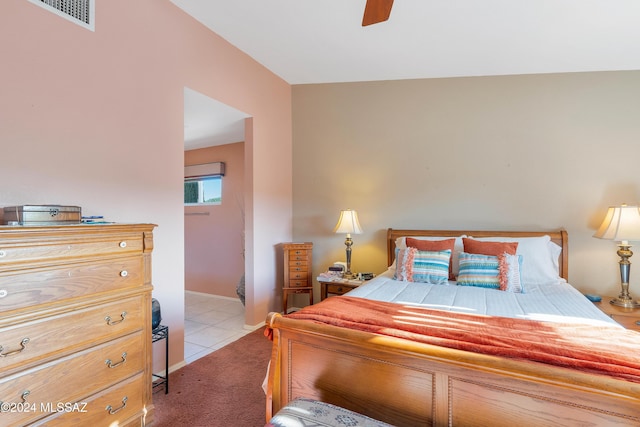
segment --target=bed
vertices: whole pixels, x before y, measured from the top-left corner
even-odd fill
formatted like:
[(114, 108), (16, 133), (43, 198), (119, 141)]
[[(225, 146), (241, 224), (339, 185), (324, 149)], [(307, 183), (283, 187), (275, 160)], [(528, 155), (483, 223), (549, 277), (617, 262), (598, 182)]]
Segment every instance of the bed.
[[(291, 400), (301, 397), (330, 403), (397, 426), (511, 426), (519, 424), (530, 426), (609, 426), (640, 425), (640, 334), (620, 327), (605, 316), (568, 284), (568, 239), (566, 231), (521, 232), (396, 230), (387, 231), (388, 272), (342, 297), (333, 297), (292, 315), (269, 314), (266, 322), (273, 344), (267, 387), (267, 419)], [(430, 286), (435, 300), (424, 299), (411, 281), (393, 279), (407, 259), (406, 237), (422, 240), (456, 239), (456, 247), (449, 253), (460, 260), (452, 277), (463, 281), (469, 271), (460, 254), (459, 241), (464, 236), (479, 240), (520, 242), (512, 261), (520, 267), (523, 292), (462, 285), (450, 282)], [(553, 330), (553, 338), (538, 337), (540, 346), (558, 353), (579, 351), (576, 337), (610, 337), (612, 356), (626, 366), (611, 366), (611, 371), (594, 369), (591, 361), (551, 362), (540, 352), (529, 358), (530, 348), (523, 353), (502, 342), (509, 351), (484, 345), (486, 340), (450, 345), (440, 336), (433, 338), (427, 330), (439, 331), (438, 323), (447, 334), (453, 321), (485, 330), (494, 322), (502, 323), (506, 320), (525, 331), (522, 335), (543, 333), (538, 328)], [(534, 258), (521, 254), (534, 240), (538, 246), (542, 240), (550, 248), (555, 277), (554, 283), (529, 283)], [(394, 317), (381, 327), (366, 320), (353, 328), (352, 312), (359, 312), (361, 306), (365, 317), (386, 319), (379, 313), (390, 311)], [(398, 332), (394, 327), (407, 312), (430, 321)], [(385, 286), (400, 286), (390, 303), (385, 296), (376, 301)], [(342, 307), (336, 321), (322, 317), (334, 307)], [(545, 304), (535, 300), (538, 289), (549, 289)], [(517, 311), (501, 314), (511, 303), (515, 297)], [(488, 340), (504, 337), (496, 326)], [(477, 304), (483, 297), (485, 301), (501, 301), (492, 308), (490, 303)], [(448, 290), (460, 295), (448, 300)], [(507, 339), (513, 331), (505, 327)], [(359, 304), (357, 308), (349, 309), (351, 303)], [(567, 292), (556, 295), (563, 287)]]

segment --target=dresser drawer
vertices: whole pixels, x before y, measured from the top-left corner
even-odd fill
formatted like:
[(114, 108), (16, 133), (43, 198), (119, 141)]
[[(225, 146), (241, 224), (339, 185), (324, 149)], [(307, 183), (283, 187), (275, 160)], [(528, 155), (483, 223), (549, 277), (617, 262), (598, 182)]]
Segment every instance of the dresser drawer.
[(308, 260), (304, 259), (306, 260), (290, 260), (289, 263), (289, 269), (292, 270), (298, 268), (303, 268), (307, 270), (309, 265)]
[(610, 316), (617, 322), (623, 326), (628, 329), (640, 331), (640, 314), (636, 317), (632, 316), (625, 316), (614, 314)]
[(71, 258), (81, 258), (111, 255), (122, 255), (142, 253), (143, 249), (143, 239), (141, 233), (123, 233), (102, 238), (71, 239), (60, 238), (30, 242), (23, 239), (15, 242), (10, 239), (3, 239), (0, 243), (0, 269), (15, 268), (17, 264), (25, 263), (36, 264), (52, 263), (57, 261), (66, 262)]
[(294, 264), (290, 263), (289, 268), (289, 270), (290, 274), (296, 272), (306, 272), (309, 270), (309, 266), (305, 261), (304, 263)]
[(616, 298), (611, 296), (603, 296), (601, 302), (596, 302), (595, 305), (602, 311), (618, 323), (628, 329), (640, 331), (640, 309), (622, 307), (606, 302)]
[(145, 391), (150, 385), (146, 383), (144, 375), (140, 374), (78, 403), (77, 410), (60, 412), (31, 424), (31, 426), (61, 427), (76, 426), (107, 427), (113, 426), (144, 425), (140, 420), (144, 416), (143, 411), (151, 408), (144, 408), (145, 398)]
[(300, 280), (305, 280), (309, 277), (309, 273), (306, 271), (290, 271), (289, 274), (289, 279), (290, 283)]
[(14, 271), (0, 274), (0, 306), (3, 312), (24, 308), (33, 310), (37, 305), (86, 296), (97, 293), (135, 287), (143, 284), (143, 260), (142, 256), (137, 256), (100, 262), (71, 264), (54, 268), (32, 269), (18, 272)]
[(293, 250), (289, 252), (289, 262), (308, 262), (309, 256), (307, 255), (309, 255), (307, 250)]
[[(3, 348), (2, 352), (5, 356), (0, 358), (0, 371), (2, 376), (7, 375), (18, 369), (23, 369), (40, 362), (49, 360), (143, 329), (145, 320), (143, 306), (145, 299), (141, 296), (136, 296), (117, 301), (103, 304), (47, 318), (6, 327), (0, 329), (0, 344)], [(5, 395), (0, 395), (0, 399), (6, 399)]]
[(133, 334), (57, 360), (0, 380), (0, 395), (5, 403), (15, 404), (15, 408), (25, 408), (29, 406), (30, 411), (1, 413), (2, 425), (21, 425), (55, 411), (54, 407), (57, 402), (74, 402), (86, 396), (91, 395), (144, 371), (144, 337), (142, 331)]
[(285, 293), (286, 292), (289, 294), (307, 294), (311, 292), (312, 292), (312, 288), (308, 287), (304, 288), (289, 288), (285, 289)]
[(308, 281), (306, 280), (290, 280), (288, 284), (288, 287), (294, 288), (299, 287), (308, 287), (310, 286)]
[(354, 289), (354, 286), (350, 286), (342, 284), (327, 284), (326, 286), (327, 290), (327, 294), (342, 295)]

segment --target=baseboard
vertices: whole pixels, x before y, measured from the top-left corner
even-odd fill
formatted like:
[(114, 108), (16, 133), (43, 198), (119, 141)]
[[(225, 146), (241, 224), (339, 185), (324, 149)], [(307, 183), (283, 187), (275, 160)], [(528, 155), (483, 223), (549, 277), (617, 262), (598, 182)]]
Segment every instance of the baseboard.
[(233, 301), (240, 301), (239, 297), (232, 297), (216, 295), (203, 292), (187, 290), (185, 290), (185, 293), (202, 296), (220, 299), (223, 299)]
[(184, 359), (178, 363), (173, 365), (169, 367), (169, 372), (171, 373), (187, 365), (186, 361)]
[(287, 313), (283, 313), (285, 314), (289, 314), (298, 311), (302, 309), (301, 307), (288, 307)]
[(245, 324), (243, 327), (243, 329), (251, 331), (254, 331), (259, 329), (265, 326), (265, 322), (259, 322), (261, 323), (251, 326), (253, 325), (249, 325)]

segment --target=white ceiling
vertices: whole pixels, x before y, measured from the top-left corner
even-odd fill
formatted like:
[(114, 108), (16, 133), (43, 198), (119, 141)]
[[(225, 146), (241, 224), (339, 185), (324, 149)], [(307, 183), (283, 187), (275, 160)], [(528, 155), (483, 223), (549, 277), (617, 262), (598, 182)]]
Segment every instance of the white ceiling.
[(428, 78), (640, 69), (640, 0), (395, 0), (389, 21), (366, 27), (360, 26), (366, 0), (170, 0), (176, 5), (292, 85), (319, 83)]
[(244, 141), (244, 120), (248, 115), (240, 111), (189, 88), (184, 87), (184, 134), (185, 150), (188, 150)]
[(445, 77), (640, 69), (640, 0), (395, 0), (389, 21), (366, 27), (360, 26), (366, 0), (172, 0), (176, 5), (291, 84)]

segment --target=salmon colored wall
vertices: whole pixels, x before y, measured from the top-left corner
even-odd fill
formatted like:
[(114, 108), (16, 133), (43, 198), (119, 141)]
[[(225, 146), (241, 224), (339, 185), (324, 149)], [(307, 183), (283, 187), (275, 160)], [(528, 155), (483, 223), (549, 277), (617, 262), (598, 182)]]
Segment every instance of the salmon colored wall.
[(236, 286), (244, 271), (243, 243), (244, 233), (244, 195), (243, 191), (244, 169), (244, 142), (185, 151), (185, 166), (204, 163), (225, 162), (225, 174), (222, 180), (222, 201), (220, 205), (185, 206), (185, 289), (192, 291), (237, 298)]
[(279, 309), (278, 291), (281, 287), (282, 278), (276, 272), (275, 247), (279, 242), (291, 240), (292, 232), (292, 143), (291, 86), (267, 71), (257, 62), (202, 26), (195, 25), (192, 18), (183, 13), (185, 23), (169, 43), (176, 44), (179, 55), (173, 60), (179, 63), (194, 63), (198, 66), (180, 68), (186, 86), (247, 114), (251, 118), (246, 121), (245, 134), (245, 242), (246, 300), (245, 323), (249, 325), (260, 325), (269, 311)]
[[(252, 264), (247, 276), (247, 298), (246, 323), (253, 326), (263, 321), (269, 309), (277, 308), (274, 244), (291, 239), (292, 205), (291, 172), (291, 86), (209, 30), (167, 0), (97, 0), (95, 32), (89, 31), (24, 0), (4, 0), (0, 23), (0, 205), (57, 203), (81, 206), (85, 215), (101, 214), (114, 221), (156, 223), (153, 271), (154, 295), (162, 304), (163, 323), (170, 326), (170, 364), (175, 367), (183, 363), (184, 319), (183, 94), (186, 86), (251, 115), (252, 128), (246, 132), (245, 151), (245, 205), (247, 209), (247, 262)], [(161, 346), (153, 349), (156, 367), (164, 366)]]

